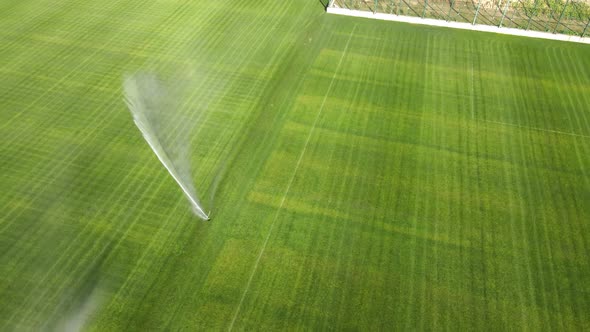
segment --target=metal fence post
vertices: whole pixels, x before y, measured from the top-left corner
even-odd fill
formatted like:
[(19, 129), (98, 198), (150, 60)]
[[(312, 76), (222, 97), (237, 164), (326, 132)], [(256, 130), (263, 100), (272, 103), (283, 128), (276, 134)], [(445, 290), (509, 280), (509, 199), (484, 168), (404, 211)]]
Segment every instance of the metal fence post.
[[(546, 20), (546, 22), (544, 30), (547, 32), (549, 29), (549, 20)], [(553, 18), (553, 16), (555, 8), (553, 8), (555, 7), (551, 8), (551, 12), (550, 13), (549, 18)]]
[(374, 8), (373, 13), (375, 14), (377, 10), (378, 2), (378, 0), (374, 0)]
[(481, 0), (479, 0), (477, 8), (474, 16), (474, 21), (473, 19), (472, 25), (475, 25), (476, 23), (477, 18), (481, 5)]
[(399, 0), (398, 7), (397, 6), (397, 11), (396, 15), (398, 15), (399, 17), (401, 5), (402, 4), (402, 0)]
[[(497, 5), (495, 5), (495, 9), (494, 11), (493, 18), (494, 20), (501, 4), (501, 1), (498, 1)], [(494, 3), (496, 2), (495, 0)]]
[(453, 10), (455, 1), (453, 0), (451, 0), (451, 4), (449, 9), (446, 21), (450, 21), (450, 18), (452, 10)]
[(553, 33), (556, 33), (558, 26), (559, 26), (563, 16), (570, 2), (569, 0), (566, 0), (566, 4), (565, 4), (563, 9), (561, 13), (557, 23), (554, 28)]
[(422, 19), (424, 19), (426, 11), (426, 9), (428, 4), (428, 0), (424, 0), (424, 7), (422, 15)]
[(590, 24), (590, 18), (584, 29), (581, 35), (582, 39), (584, 37), (588, 27)]
[(509, 0), (506, 3), (502, 16), (501, 20), (499, 24), (500, 29), (501, 28), (507, 11), (511, 1)]
[(533, 13), (530, 14), (526, 29), (527, 30), (529, 30), (530, 25), (532, 20), (533, 14), (536, 14), (536, 12), (539, 0), (535, 0), (535, 5), (533, 9)]

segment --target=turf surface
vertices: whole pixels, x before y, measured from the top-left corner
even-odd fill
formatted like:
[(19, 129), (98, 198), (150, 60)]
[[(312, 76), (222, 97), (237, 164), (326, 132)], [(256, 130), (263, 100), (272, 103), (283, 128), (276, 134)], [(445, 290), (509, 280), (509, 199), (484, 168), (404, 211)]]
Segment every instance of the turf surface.
[[(326, 15), (319, 1), (181, 1), (22, 1), (10, 0), (0, 3), (0, 273), (0, 329), (5, 330), (59, 329), (82, 326), (88, 330), (219, 329), (472, 329), (588, 330), (590, 321), (590, 46)], [(195, 219), (183, 195), (143, 140), (122, 100), (121, 86), (124, 74), (149, 69), (169, 78), (180, 72), (195, 72), (199, 80), (185, 104), (199, 107), (193, 141), (194, 177), (201, 192), (210, 192), (221, 174), (214, 198), (212, 223)]]

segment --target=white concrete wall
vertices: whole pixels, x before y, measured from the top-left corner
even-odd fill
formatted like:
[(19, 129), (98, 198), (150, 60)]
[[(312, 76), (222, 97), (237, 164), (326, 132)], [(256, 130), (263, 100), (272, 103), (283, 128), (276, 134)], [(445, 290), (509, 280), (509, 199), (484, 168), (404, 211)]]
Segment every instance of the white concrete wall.
[(509, 35), (522, 36), (545, 39), (565, 41), (590, 44), (590, 37), (582, 37), (551, 33), (517, 29), (513, 28), (501, 28), (494, 26), (454, 22), (425, 18), (423, 19), (418, 17), (400, 16), (391, 14), (377, 13), (373, 14), (372, 12), (331, 7), (327, 7), (327, 13), (349, 16), (409, 23), (452, 28), (497, 33)]

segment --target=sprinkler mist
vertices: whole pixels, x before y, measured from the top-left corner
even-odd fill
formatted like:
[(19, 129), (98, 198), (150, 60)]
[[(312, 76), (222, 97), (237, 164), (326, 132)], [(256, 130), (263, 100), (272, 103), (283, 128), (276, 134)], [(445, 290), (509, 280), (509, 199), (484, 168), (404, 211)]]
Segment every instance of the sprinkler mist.
[(188, 121), (183, 121), (179, 114), (180, 107), (178, 91), (169, 89), (156, 75), (147, 73), (140, 73), (126, 77), (124, 81), (124, 91), (125, 101), (133, 117), (135, 123), (141, 132), (144, 138), (161, 162), (180, 187), (190, 202), (193, 212), (203, 220), (210, 220), (209, 214), (205, 213), (203, 207), (198, 198), (196, 190), (190, 174), (190, 164), (189, 149), (190, 143)]

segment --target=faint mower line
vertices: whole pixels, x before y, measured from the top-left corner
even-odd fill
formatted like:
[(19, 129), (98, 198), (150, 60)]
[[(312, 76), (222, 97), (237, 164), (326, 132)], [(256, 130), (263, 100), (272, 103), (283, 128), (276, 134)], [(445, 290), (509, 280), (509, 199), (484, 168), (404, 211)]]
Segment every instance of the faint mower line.
[(528, 130), (544, 132), (557, 134), (583, 138), (590, 139), (589, 135), (580, 134), (576, 133), (562, 131), (542, 128), (529, 126), (505, 122), (490, 120), (479, 120), (483, 122), (495, 124), (507, 126), (519, 128)]

